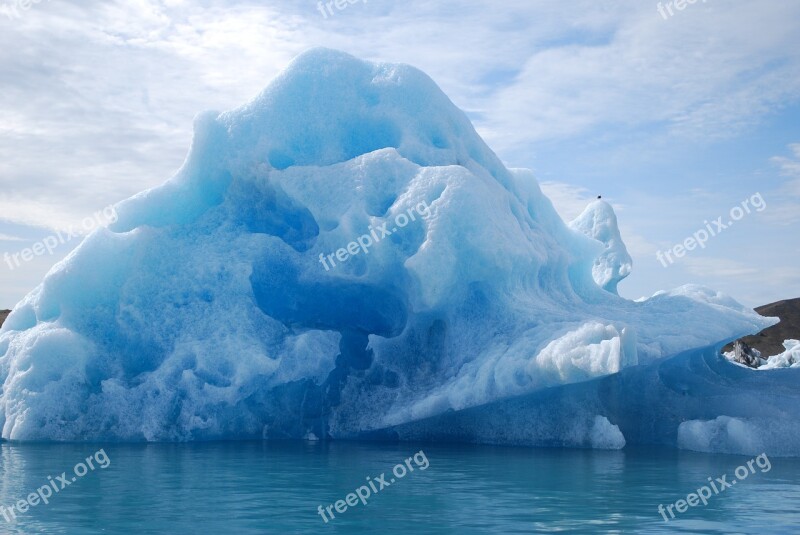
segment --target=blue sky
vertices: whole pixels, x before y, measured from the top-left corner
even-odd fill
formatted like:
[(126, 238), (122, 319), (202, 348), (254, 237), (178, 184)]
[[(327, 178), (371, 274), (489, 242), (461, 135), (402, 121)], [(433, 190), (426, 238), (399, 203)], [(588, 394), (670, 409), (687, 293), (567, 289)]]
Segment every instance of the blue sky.
[[(43, 0), (23, 10), (14, 0), (0, 0), (0, 254), (13, 254), (115, 202), (166, 180), (181, 164), (190, 144), (193, 117), (203, 109), (230, 110), (254, 96), (297, 54), (315, 45), (337, 48), (366, 59), (410, 63), (426, 71), (471, 118), (479, 132), (509, 167), (531, 167), (565, 219), (573, 218), (599, 193), (617, 208), (623, 236), (635, 261), (633, 275), (619, 286), (622, 295), (635, 298), (690, 282), (717, 288), (752, 306), (800, 294), (800, 2), (789, 0), (763, 2), (710, 0), (692, 4), (665, 20), (653, 1), (410, 1), (368, 0), (322, 16), (315, 0), (242, 2), (163, 0), (91, 1)], [(670, 248), (758, 192), (768, 207), (751, 214), (665, 269), (655, 253)], [(75, 240), (14, 269), (0, 261), (0, 307), (11, 307), (36, 285), (52, 265), (68, 253)]]

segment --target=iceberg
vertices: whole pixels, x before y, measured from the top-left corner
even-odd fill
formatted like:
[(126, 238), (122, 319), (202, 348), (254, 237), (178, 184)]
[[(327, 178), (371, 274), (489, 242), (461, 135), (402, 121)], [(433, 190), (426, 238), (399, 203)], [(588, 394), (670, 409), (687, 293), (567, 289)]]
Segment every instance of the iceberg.
[[(193, 142), (182, 168), (164, 184), (117, 204), (118, 221), (91, 234), (16, 306), (0, 330), (0, 423), (3, 439), (59, 441), (177, 441), (227, 439), (402, 437), (398, 430), (440, 420), (451, 436), (505, 443), (525, 442), (607, 448), (652, 441), (678, 446), (678, 427), (684, 420), (722, 417), (718, 404), (700, 414), (687, 410), (683, 396), (644, 400), (648, 391), (609, 388), (624, 378), (641, 377), (660, 385), (658, 370), (678, 354), (724, 343), (774, 324), (725, 295), (691, 284), (635, 302), (617, 296), (615, 287), (631, 268), (610, 204), (595, 203), (570, 227), (559, 217), (530, 171), (506, 168), (460, 111), (426, 74), (410, 66), (366, 62), (337, 51), (316, 48), (300, 56), (254, 100), (230, 112), (204, 112), (195, 119)], [(696, 368), (672, 365), (669, 393), (685, 384), (702, 391)], [(519, 440), (512, 429), (481, 435), (482, 422), (509, 417), (509, 424), (538, 435)], [(656, 407), (670, 418), (663, 429), (648, 421)], [(598, 385), (602, 386), (582, 405), (581, 398)], [(753, 388), (770, 390), (766, 378)]]

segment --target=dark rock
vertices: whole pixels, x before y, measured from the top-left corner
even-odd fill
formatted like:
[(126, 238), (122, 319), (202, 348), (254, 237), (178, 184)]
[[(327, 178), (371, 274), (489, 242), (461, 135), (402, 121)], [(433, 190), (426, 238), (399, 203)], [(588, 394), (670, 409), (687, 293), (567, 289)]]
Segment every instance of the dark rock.
[(6, 318), (10, 313), (12, 311), (8, 310), (0, 310), (0, 325), (1, 327)]
[[(770, 356), (779, 354), (784, 352), (783, 341), (790, 339), (798, 339), (800, 335), (800, 298), (778, 301), (777, 302), (755, 308), (756, 312), (764, 316), (779, 317), (781, 321), (776, 325), (768, 328), (755, 335), (745, 337), (740, 340), (748, 347), (758, 350), (765, 359)], [(726, 352), (735, 351), (734, 344), (730, 344), (722, 350)]]
[(741, 340), (734, 341), (734, 361), (738, 363), (742, 364), (751, 368), (759, 368), (764, 362), (761, 357), (761, 353), (757, 350), (752, 348)]

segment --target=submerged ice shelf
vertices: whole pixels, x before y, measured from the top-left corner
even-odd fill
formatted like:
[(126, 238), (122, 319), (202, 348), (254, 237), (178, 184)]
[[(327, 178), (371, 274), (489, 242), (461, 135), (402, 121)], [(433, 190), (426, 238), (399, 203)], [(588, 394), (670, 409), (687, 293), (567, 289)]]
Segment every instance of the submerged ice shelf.
[(358, 435), (364, 438), (384, 440), (417, 440), (541, 446), (562, 446), (616, 449), (627, 444), (670, 446), (694, 451), (751, 455), (766, 453), (772, 456), (800, 456), (800, 421), (796, 408), (800, 400), (800, 369), (758, 373), (731, 363), (719, 355), (720, 345), (687, 351), (651, 364), (633, 367), (619, 373), (580, 383), (554, 387), (464, 410), (447, 412), (428, 418)]
[[(580, 389), (578, 383), (647, 366), (667, 356), (756, 332), (774, 322), (711, 290), (691, 285), (635, 302), (620, 298), (614, 290), (631, 266), (610, 205), (599, 200), (570, 227), (561, 220), (529, 171), (506, 169), (464, 116), (426, 75), (410, 66), (366, 63), (339, 52), (317, 48), (299, 57), (251, 103), (226, 113), (206, 112), (196, 118), (193, 144), (183, 167), (167, 183), (118, 204), (118, 222), (91, 235), (15, 308), (0, 332), (0, 420), (3, 438), (19, 440), (197, 440), (223, 438), (352, 437), (452, 414), (480, 414), (502, 400), (537, 396), (551, 388)], [(646, 440), (646, 433), (626, 434), (618, 413), (596, 411), (586, 416), (578, 442), (599, 448)], [(388, 232), (382, 240), (330, 267), (319, 260), (382, 228)], [(619, 400), (635, 407), (636, 396)], [(400, 223), (414, 210), (421, 216)], [(562, 411), (574, 405), (565, 398)]]

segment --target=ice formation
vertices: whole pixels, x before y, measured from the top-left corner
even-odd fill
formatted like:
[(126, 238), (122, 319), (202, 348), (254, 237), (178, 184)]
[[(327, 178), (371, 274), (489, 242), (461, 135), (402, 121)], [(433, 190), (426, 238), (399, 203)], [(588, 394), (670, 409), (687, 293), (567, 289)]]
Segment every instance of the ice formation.
[(768, 358), (766, 364), (759, 369), (794, 368), (800, 368), (800, 341), (792, 339), (784, 341), (784, 345), (785, 351), (777, 355), (771, 356)]
[[(689, 351), (644, 365), (629, 367), (617, 373), (583, 382), (558, 386), (458, 411), (443, 412), (431, 417), (386, 428), (366, 435), (370, 438), (503, 444), (534, 446), (566, 446), (617, 449), (627, 444), (666, 446), (704, 452), (755, 455), (766, 453), (771, 456), (800, 456), (800, 418), (796, 409), (800, 401), (800, 369), (777, 370), (758, 372), (733, 364), (719, 354), (719, 345)], [(593, 441), (598, 436), (616, 437), (620, 440)], [(602, 417), (609, 425), (597, 424)]]
[[(723, 295), (690, 285), (633, 303), (612, 292), (631, 265), (608, 205), (595, 203), (578, 233), (561, 220), (529, 171), (506, 169), (465, 117), (426, 75), (410, 66), (366, 63), (342, 53), (317, 48), (299, 57), (251, 103), (229, 112), (198, 115), (193, 143), (184, 165), (172, 179), (117, 205), (118, 222), (91, 235), (15, 308), (0, 331), (0, 422), (3, 438), (17, 440), (189, 440), (245, 438), (399, 436), (398, 428), (473, 415), (445, 431), (478, 438), (481, 419), (505, 421), (491, 408), (557, 392), (579, 393), (603, 378), (636, 377), (671, 355), (752, 334), (774, 323)], [(638, 400), (648, 392), (637, 389), (613, 402), (614, 391), (601, 391), (584, 406), (564, 396), (540, 422), (536, 407), (509, 416), (522, 428), (543, 433), (524, 442), (613, 447), (668, 438), (676, 446), (681, 397), (664, 434), (646, 432), (652, 421), (636, 421)], [(516, 442), (512, 428), (483, 436), (483, 441)], [(694, 369), (671, 379), (677, 385), (693, 382)], [(685, 411), (688, 419), (723, 415)]]
[[(742, 455), (756, 455), (764, 453), (774, 456), (800, 456), (800, 444), (797, 439), (800, 434), (800, 425), (796, 417), (780, 410), (777, 414), (754, 415), (748, 418), (737, 418), (722, 416), (708, 420), (692, 420), (681, 423), (678, 432), (678, 448), (709, 453), (724, 453)], [(793, 397), (792, 403), (797, 403), (797, 398)]]
[[(792, 339), (783, 341), (785, 351), (779, 354), (763, 358), (760, 352), (756, 349), (747, 347), (751, 365), (746, 367), (757, 370), (768, 370), (784, 368), (800, 368), (800, 341)], [(736, 364), (744, 366), (738, 362), (735, 351), (722, 353), (725, 358)]]
[(610, 204), (599, 199), (588, 206), (584, 212), (569, 224), (570, 227), (604, 244), (604, 250), (594, 261), (592, 272), (595, 282), (606, 290), (616, 294), (618, 283), (630, 274), (632, 267), (632, 260), (623, 241), (618, 227), (616, 214)]
[(721, 416), (709, 421), (693, 420), (681, 423), (678, 430), (678, 443), (680, 448), (704, 452), (719, 452), (744, 455), (761, 453), (764, 449), (757, 429), (746, 421), (726, 416)]
[(621, 449), (625, 446), (626, 442), (618, 426), (613, 424), (604, 416), (599, 415), (595, 417), (589, 436), (590, 446), (595, 449), (608, 449), (612, 450)]

